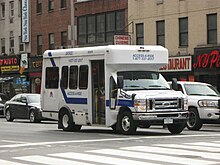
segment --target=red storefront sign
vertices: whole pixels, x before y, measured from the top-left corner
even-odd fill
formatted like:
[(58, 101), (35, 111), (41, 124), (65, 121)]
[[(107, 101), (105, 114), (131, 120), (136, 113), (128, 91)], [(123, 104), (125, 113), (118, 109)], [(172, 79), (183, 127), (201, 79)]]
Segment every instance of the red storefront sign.
[(213, 50), (209, 53), (198, 54), (196, 57), (195, 62), (193, 65), (194, 68), (219, 68), (220, 66), (220, 57), (219, 50)]

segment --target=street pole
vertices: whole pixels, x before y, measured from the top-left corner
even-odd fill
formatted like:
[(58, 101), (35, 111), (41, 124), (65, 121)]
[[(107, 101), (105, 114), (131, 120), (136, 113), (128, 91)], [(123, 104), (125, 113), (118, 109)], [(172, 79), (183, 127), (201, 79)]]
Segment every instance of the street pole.
[(71, 9), (70, 8), (71, 12), (70, 20), (71, 18), (70, 22), (71, 24), (71, 29), (70, 27), (71, 30), (71, 34), (70, 32), (71, 36), (71, 45), (74, 49), (75, 43), (75, 39), (74, 35), (75, 37), (74, 24), (74, 16), (75, 18), (74, 13), (74, 0), (70, 0), (70, 7)]

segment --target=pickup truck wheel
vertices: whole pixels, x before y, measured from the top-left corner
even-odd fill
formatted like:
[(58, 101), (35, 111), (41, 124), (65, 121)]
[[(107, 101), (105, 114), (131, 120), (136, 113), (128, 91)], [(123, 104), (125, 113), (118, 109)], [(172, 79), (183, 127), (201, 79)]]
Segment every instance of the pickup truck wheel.
[(123, 111), (121, 115), (120, 113), (119, 120), (119, 129), (121, 133), (127, 135), (132, 134), (136, 131), (137, 127), (134, 123), (134, 121), (132, 115), (129, 111), (124, 111), (124, 113)]
[(72, 117), (68, 111), (62, 111), (60, 115), (61, 125), (61, 129), (62, 127), (63, 131), (79, 131), (81, 129), (81, 125), (75, 125), (74, 121), (73, 123), (73, 119)]
[(192, 108), (190, 108), (189, 111), (189, 118), (187, 122), (187, 128), (190, 130), (200, 130), (200, 128), (201, 128), (203, 124), (201, 119), (200, 118), (198, 113), (196, 109)]
[(167, 125), (167, 127), (170, 132), (170, 133), (174, 134), (178, 134), (182, 132), (186, 126), (186, 123), (181, 123), (177, 124)]

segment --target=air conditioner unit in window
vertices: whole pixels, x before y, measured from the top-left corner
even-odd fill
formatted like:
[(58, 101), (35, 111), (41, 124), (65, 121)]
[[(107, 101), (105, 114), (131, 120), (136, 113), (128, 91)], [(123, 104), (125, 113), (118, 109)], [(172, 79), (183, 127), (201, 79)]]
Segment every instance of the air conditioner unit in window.
[(14, 53), (14, 47), (10, 47), (12, 48), (9, 48), (10, 53)]

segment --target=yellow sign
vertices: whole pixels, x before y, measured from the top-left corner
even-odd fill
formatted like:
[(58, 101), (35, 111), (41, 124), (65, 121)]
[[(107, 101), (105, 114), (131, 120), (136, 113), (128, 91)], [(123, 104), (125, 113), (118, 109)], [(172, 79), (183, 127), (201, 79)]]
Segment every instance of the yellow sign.
[(1, 68), (1, 72), (7, 72), (14, 71), (18, 71), (19, 70), (19, 66), (17, 65), (13, 66), (2, 66)]

